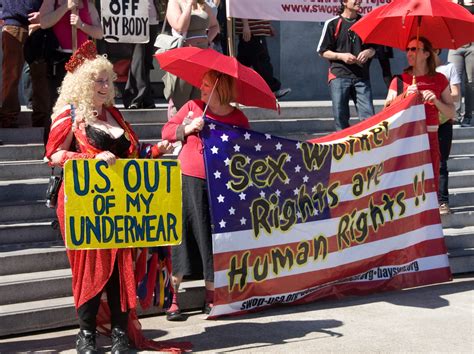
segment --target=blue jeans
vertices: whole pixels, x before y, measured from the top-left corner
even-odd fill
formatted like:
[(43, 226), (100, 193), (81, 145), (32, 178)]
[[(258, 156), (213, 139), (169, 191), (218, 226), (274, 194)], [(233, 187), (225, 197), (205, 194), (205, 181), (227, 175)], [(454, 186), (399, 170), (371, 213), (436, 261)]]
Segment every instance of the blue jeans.
[(331, 80), (329, 85), (333, 106), (333, 114), (334, 114), (336, 130), (341, 130), (349, 127), (350, 112), (349, 107), (349, 99), (352, 99), (356, 107), (360, 121), (361, 121), (374, 115), (374, 111), (371, 88), (369, 80), (344, 78), (336, 78)]

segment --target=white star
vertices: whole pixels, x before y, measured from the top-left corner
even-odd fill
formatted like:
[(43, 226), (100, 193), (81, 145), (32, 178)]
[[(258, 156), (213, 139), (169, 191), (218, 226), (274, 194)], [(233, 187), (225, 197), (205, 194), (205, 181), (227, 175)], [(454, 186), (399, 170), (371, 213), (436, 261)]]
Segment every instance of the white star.
[(227, 157), (224, 161), (226, 167), (227, 166), (229, 165), (231, 160), (228, 158)]
[(237, 145), (233, 145), (235, 146), (233, 147), (235, 152), (240, 152), (240, 146), (236, 144)]
[(301, 168), (302, 167), (298, 165), (296, 166), (295, 167), (295, 172), (298, 173), (300, 172)]
[(306, 174), (303, 178), (303, 183), (307, 183), (309, 180), (309, 178)]
[(246, 220), (243, 216), (240, 220), (241, 225), (245, 225), (247, 220)]
[(225, 197), (220, 194), (217, 198), (217, 199), (219, 203), (224, 203), (224, 201)]
[(315, 186), (312, 187), (312, 191), (314, 194), (317, 190), (317, 187)]
[(275, 145), (276, 150), (281, 150), (282, 146), (282, 145), (280, 142)]
[(226, 183), (226, 185), (227, 189), (231, 189), (231, 182), (230, 181)]
[(229, 215), (235, 215), (235, 210), (232, 206), (228, 211), (229, 211)]
[(211, 148), (212, 154), (218, 154), (218, 150), (220, 150), (215, 146), (214, 146)]
[(292, 157), (291, 155), (287, 155), (286, 161), (289, 162), (291, 161)]
[(313, 215), (317, 216), (318, 214), (319, 216), (319, 211), (315, 206), (313, 213)]
[(296, 144), (296, 149), (300, 149), (301, 148), (301, 144), (302, 143), (298, 142)]
[(266, 140), (270, 140), (271, 138), (271, 134), (266, 133), (265, 136)]
[(300, 213), (299, 211), (296, 213), (297, 219), (301, 219), (302, 217), (301, 211)]
[(226, 226), (226, 222), (222, 219), (219, 223), (220, 228), (225, 228)]
[(278, 188), (275, 192), (275, 193), (279, 198), (281, 194), (281, 192)]
[(255, 150), (257, 151), (261, 151), (262, 146), (260, 144), (256, 144), (258, 145), (255, 145)]
[(289, 184), (291, 179), (289, 178), (287, 178), (284, 182), (284, 184), (288, 185)]
[(221, 172), (219, 171), (215, 171), (214, 174), (215, 179), (220, 179), (221, 177)]
[(298, 195), (299, 191), (298, 187), (297, 189), (296, 187), (293, 191), (294, 195)]
[(229, 136), (225, 134), (224, 133), (221, 137), (222, 142), (227, 142), (229, 137)]
[(252, 159), (248, 156), (246, 156), (246, 163), (249, 164), (250, 164), (251, 160)]
[(213, 123), (211, 123), (210, 122), (209, 127), (211, 130), (215, 130), (216, 125)]
[(240, 200), (245, 200), (246, 198), (246, 194), (242, 192), (239, 194)]
[(250, 140), (251, 134), (247, 132), (244, 134), (244, 139), (246, 140)]
[(263, 191), (260, 192), (260, 197), (263, 198), (265, 198), (265, 192)]

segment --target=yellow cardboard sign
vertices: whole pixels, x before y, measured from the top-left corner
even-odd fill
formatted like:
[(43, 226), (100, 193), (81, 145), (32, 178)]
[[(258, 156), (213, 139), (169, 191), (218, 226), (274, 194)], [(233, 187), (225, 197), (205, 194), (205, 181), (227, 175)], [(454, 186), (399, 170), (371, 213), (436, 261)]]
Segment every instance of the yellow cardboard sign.
[(109, 167), (105, 161), (88, 159), (84, 160), (70, 160), (64, 166), (65, 200), (65, 229), (66, 247), (70, 249), (100, 249), (138, 247), (151, 247), (180, 244), (182, 232), (182, 201), (181, 174), (179, 161), (162, 159), (118, 159), (115, 165)]

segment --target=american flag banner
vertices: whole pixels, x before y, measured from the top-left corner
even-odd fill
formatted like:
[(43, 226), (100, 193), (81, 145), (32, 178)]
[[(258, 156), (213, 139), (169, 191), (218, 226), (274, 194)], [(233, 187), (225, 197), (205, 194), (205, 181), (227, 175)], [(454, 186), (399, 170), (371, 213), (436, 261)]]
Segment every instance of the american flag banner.
[(424, 106), (412, 95), (371, 118), (345, 130), (313, 141), (296, 141), (227, 125), (207, 119), (202, 134), (212, 220), (215, 285), (214, 305), (210, 317), (254, 311), (277, 304), (300, 304), (326, 297), (368, 293), (447, 281), (452, 279), (441, 226), (426, 129)]

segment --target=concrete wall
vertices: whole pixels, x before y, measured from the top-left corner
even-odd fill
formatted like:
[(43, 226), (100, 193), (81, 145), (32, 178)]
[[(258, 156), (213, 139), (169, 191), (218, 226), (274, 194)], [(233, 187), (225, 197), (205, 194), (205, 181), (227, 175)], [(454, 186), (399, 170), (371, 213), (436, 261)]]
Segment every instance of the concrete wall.
[[(282, 82), (282, 87), (291, 87), (292, 91), (284, 100), (330, 100), (327, 81), (328, 62), (317, 54), (316, 50), (323, 27), (323, 23), (314, 22), (272, 22), (273, 27), (277, 30), (277, 35), (267, 40), (276, 77)], [(385, 98), (387, 92), (383, 81), (379, 64), (377, 60), (373, 60), (371, 66), (371, 81), (374, 99)], [(399, 74), (406, 65), (405, 53), (395, 49), (394, 57), (391, 61), (392, 74)]]

